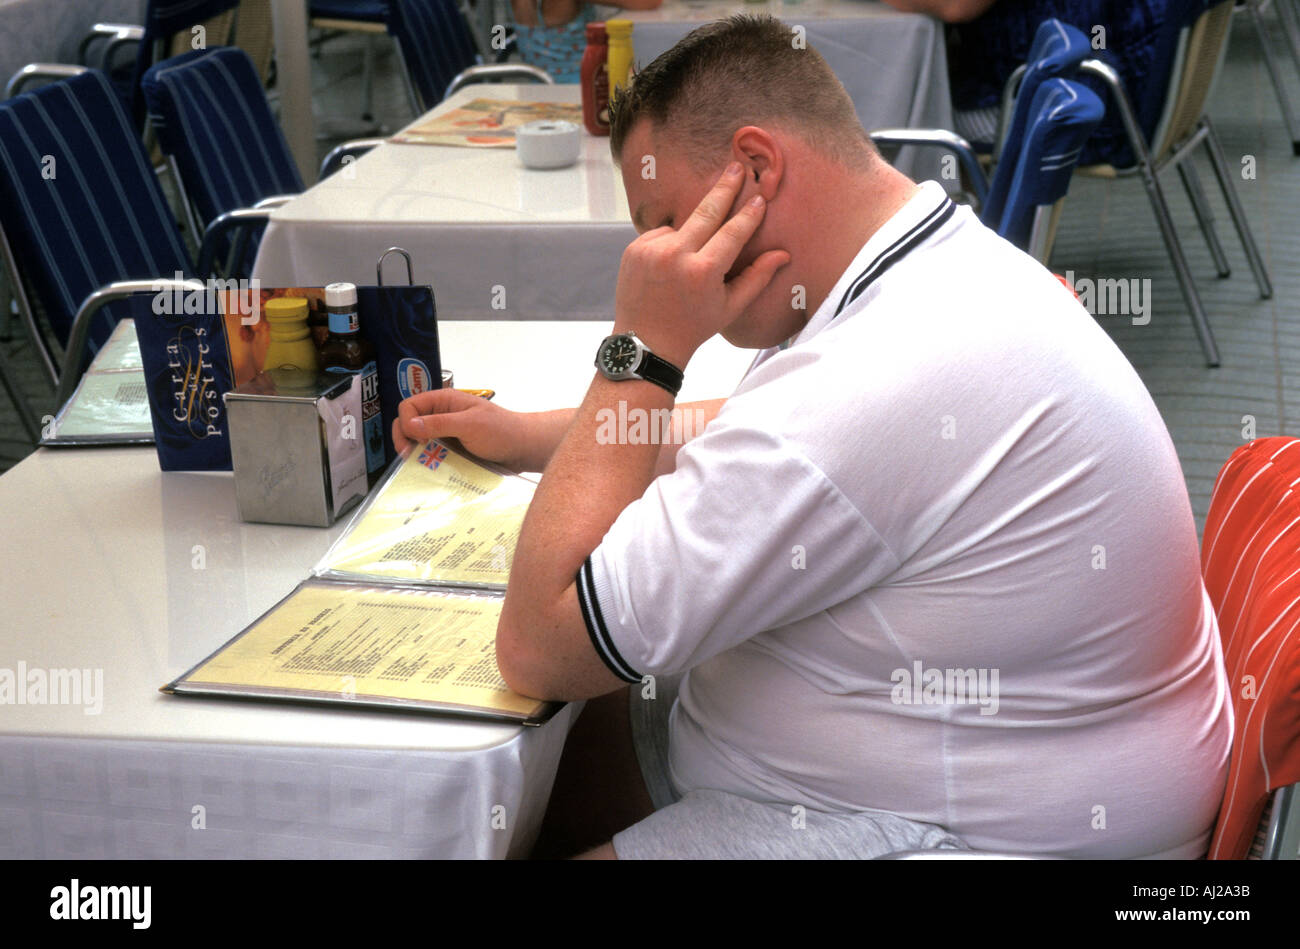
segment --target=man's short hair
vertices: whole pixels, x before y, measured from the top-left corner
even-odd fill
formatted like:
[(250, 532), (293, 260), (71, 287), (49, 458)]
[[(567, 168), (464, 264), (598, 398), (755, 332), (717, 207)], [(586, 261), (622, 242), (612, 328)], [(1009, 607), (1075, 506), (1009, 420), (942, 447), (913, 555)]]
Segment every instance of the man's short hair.
[(747, 125), (775, 126), (800, 136), (821, 153), (852, 167), (863, 166), (875, 152), (846, 90), (818, 52), (797, 39), (795, 31), (769, 16), (754, 16), (741, 14), (697, 28), (639, 72), (610, 105), (610, 148), (618, 161), (628, 134), (639, 119), (648, 118), (656, 131), (663, 131), (685, 147), (688, 160), (701, 170), (718, 164), (726, 157), (734, 131)]

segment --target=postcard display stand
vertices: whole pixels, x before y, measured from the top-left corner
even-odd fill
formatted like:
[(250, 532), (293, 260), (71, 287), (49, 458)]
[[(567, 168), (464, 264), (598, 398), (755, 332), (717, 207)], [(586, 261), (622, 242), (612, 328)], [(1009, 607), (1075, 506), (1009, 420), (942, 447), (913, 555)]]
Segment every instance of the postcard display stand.
[(536, 487), (535, 482), (461, 452), (454, 444), (431, 439), (392, 464), (379, 485), (308, 579), (224, 646), (162, 690), (169, 693), (377, 707), (460, 715), (539, 726), (564, 705), (528, 698), (510, 691), (499, 674), (495, 654), (496, 628), (522, 519)]
[[(305, 296), (313, 312), (323, 312), (323, 288), (289, 288), (253, 291), (228, 290), (154, 295), (152, 316), (135, 320), (160, 467), (164, 470), (231, 470), (232, 466), (224, 393), (252, 379), (265, 365), (270, 326), (260, 318), (260, 305), (277, 296)], [(377, 262), (377, 286), (358, 287), (358, 313), (361, 334), (374, 344), (379, 377), (381, 410), (386, 425), (396, 418), (398, 404), (406, 397), (442, 384), (433, 289), (428, 285), (417, 286), (413, 283), (410, 256), (399, 248), (390, 248)], [(406, 258), (409, 285), (383, 285), (382, 264), (389, 253), (398, 253)], [(258, 312), (252, 313), (251, 292), (259, 293)], [(384, 438), (388, 462), (395, 454), (389, 439)]]

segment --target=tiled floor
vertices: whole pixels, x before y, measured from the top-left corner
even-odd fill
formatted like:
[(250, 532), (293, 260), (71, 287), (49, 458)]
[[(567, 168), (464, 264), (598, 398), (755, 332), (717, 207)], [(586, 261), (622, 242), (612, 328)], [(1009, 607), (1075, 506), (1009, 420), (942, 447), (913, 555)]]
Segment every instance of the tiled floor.
[[(1203, 520), (1217, 468), (1244, 439), (1245, 417), (1253, 419), (1256, 435), (1300, 430), (1300, 275), (1300, 157), (1294, 159), (1254, 33), (1237, 17), (1227, 57), (1208, 107), (1231, 167), (1241, 169), (1243, 156), (1254, 156), (1257, 176), (1235, 181), (1275, 285), (1273, 299), (1261, 300), (1206, 160), (1198, 160), (1233, 272), (1228, 279), (1218, 279), (1176, 174), (1171, 169), (1164, 181), (1175, 219), (1221, 350), (1223, 366), (1206, 369), (1185, 305), (1140, 181), (1076, 178), (1062, 220), (1052, 263), (1057, 272), (1074, 271), (1076, 279), (1150, 279), (1151, 321), (1135, 327), (1128, 317), (1102, 315), (1097, 317), (1129, 357), (1149, 387), (1169, 427), (1183, 465), (1198, 523)], [(313, 70), (318, 118), (359, 119), (362, 99), (360, 37), (351, 35), (326, 42)], [(374, 115), (391, 131), (412, 117), (390, 42), (377, 38)], [(38, 414), (52, 412), (52, 394), (34, 365), (24, 338), (15, 324), (6, 349)], [(0, 392), (0, 468), (11, 465), (27, 453), (16, 414)], [(1294, 98), (1300, 102), (1300, 78), (1284, 59)], [(340, 139), (364, 132), (361, 128), (336, 128)], [(322, 157), (334, 142), (320, 142)]]

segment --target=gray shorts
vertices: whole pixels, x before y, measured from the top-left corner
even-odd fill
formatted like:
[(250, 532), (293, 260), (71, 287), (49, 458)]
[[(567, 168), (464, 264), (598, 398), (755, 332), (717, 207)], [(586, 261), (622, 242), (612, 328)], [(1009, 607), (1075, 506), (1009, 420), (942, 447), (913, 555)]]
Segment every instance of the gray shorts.
[(957, 837), (937, 825), (916, 822), (883, 811), (828, 812), (792, 805), (759, 802), (719, 790), (694, 790), (678, 796), (668, 777), (669, 717), (681, 677), (656, 677), (654, 700), (642, 699), (640, 686), (631, 687), (630, 711), (633, 740), (645, 784), (656, 810), (650, 816), (612, 837), (618, 859), (869, 859), (897, 851), (927, 849), (970, 849)]

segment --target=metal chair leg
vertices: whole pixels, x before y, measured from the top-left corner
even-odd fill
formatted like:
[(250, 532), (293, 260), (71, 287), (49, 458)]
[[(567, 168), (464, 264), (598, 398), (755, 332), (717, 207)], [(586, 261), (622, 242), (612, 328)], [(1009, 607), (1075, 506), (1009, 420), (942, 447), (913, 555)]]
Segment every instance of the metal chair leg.
[(363, 63), (363, 110), (361, 119), (368, 124), (374, 121), (373, 111), (374, 89), (374, 65), (375, 55), (373, 34), (366, 33), (364, 41), (365, 45)]
[(40, 441), (40, 426), (24, 395), (18, 387), (12, 372), (8, 357), (0, 346), (0, 380), (17, 412), (19, 418), (34, 447)]
[(10, 336), (12, 324), (13, 299), (9, 287), (7, 276), (0, 268), (0, 340), (6, 339)]
[(1265, 65), (1276, 94), (1284, 123), (1292, 143), (1293, 155), (1300, 155), (1300, 121), (1297, 117), (1284, 81), (1264, 24), (1261, 9), (1261, 0), (1250, 0), (1248, 6), (1250, 18), (1255, 29), (1264, 58)]
[(394, 37), (394, 46), (398, 59), (398, 63), (403, 79), (408, 98), (414, 117), (419, 118), (426, 110), (412, 79), (410, 71), (407, 67), (400, 43)]
[(21, 281), (20, 273), (10, 245), (4, 232), (0, 228), (0, 252), (8, 285), (17, 303), (18, 312), (33, 349), (40, 359), (53, 388), (58, 386), (59, 374), (57, 366), (58, 358), (48, 342), (43, 336), (36, 320), (35, 314)]
[(1296, 11), (1291, 4), (1290, 0), (1275, 0), (1275, 5), (1294, 60), (1298, 70), (1300, 70), (1300, 25), (1297, 21)]
[(1197, 336), (1209, 367), (1214, 368), (1220, 364), (1218, 348), (1180, 243), (1146, 141), (1119, 76), (1114, 68), (1101, 60), (1087, 59), (1080, 64), (1080, 71), (1100, 77), (1109, 88), (1125, 129), (1126, 134), (1168, 251)]
[(1272, 297), (1273, 289), (1265, 264), (1256, 244), (1243, 208), (1232, 181), (1229, 168), (1218, 139), (1208, 116), (1203, 116), (1198, 124), (1206, 130), (1204, 144), (1248, 260), (1253, 272), (1262, 298), (1267, 299)]
[(1159, 227), (1172, 263), (1196, 333), (1208, 366), (1212, 368), (1219, 366), (1220, 358), (1216, 342), (1205, 311), (1197, 292), (1192, 274), (1180, 242), (1164, 195), (1154, 171), (1146, 163), (1141, 166), (1143, 180)]
[(1212, 211), (1190, 156), (1178, 162), (1176, 166), (1215, 265), (1219, 278), (1228, 278), (1231, 272), (1225, 253), (1214, 226)]

